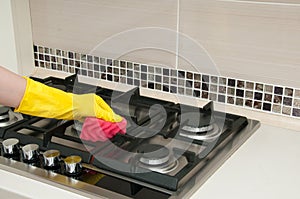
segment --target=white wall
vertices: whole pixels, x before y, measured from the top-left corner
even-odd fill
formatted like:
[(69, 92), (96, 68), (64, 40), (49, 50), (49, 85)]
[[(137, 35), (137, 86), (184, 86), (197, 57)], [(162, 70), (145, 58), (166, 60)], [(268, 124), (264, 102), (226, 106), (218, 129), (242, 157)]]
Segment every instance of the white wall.
[[(36, 44), (56, 48), (84, 53), (89, 53), (91, 49), (101, 42), (120, 32), (136, 28), (151, 26), (166, 28), (184, 33), (206, 49), (216, 64), (221, 75), (253, 81), (300, 88), (299, 78), (300, 70), (300, 3), (296, 0), (265, 0), (261, 1), (227, 0), (156, 0), (152, 1), (144, 0), (116, 0), (112, 1), (104, 0), (30, 0), (33, 26), (33, 39)], [(196, 69), (182, 59), (176, 60), (176, 56), (162, 51), (153, 51), (148, 49), (132, 52), (122, 57), (127, 60), (150, 64), (154, 63), (189, 70)], [(175, 39), (171, 34), (167, 44), (180, 53), (185, 52), (191, 57), (200, 57), (197, 52), (180, 39)], [(119, 42), (120, 46), (135, 42), (136, 40), (124, 40)], [(106, 56), (105, 51), (96, 56)], [(201, 67), (201, 62), (196, 65)]]
[(31, 74), (34, 69), (33, 56), (32, 40), (31, 21), (29, 5), (29, 0), (23, 0), (19, 1), (17, 0), (1, 0), (0, 3), (0, 65), (5, 67), (12, 71), (22, 75), (26, 75)]

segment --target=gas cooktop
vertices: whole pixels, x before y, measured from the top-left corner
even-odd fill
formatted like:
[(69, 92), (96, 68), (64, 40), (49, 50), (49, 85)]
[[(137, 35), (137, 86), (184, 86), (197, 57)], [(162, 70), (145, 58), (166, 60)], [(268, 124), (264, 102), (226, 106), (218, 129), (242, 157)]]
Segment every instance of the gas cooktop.
[[(125, 197), (136, 198), (180, 198), (189, 196), (201, 186), (205, 181), (259, 126), (259, 122), (237, 115), (215, 111), (212, 102), (207, 103), (204, 107), (200, 108), (151, 98), (140, 95), (138, 87), (126, 92), (122, 92), (80, 83), (76, 79), (75, 75), (63, 79), (52, 77), (44, 79), (32, 78), (50, 86), (69, 92), (80, 94), (93, 92), (102, 97), (116, 112), (124, 117), (128, 122), (126, 135), (118, 134), (113, 138), (104, 142), (92, 142), (84, 141), (79, 138), (81, 131), (82, 123), (78, 121), (66, 121), (47, 118), (33, 117), (15, 113), (8, 107), (0, 107), (0, 129), (1, 147), (0, 168), (13, 172), (24, 173), (34, 179), (39, 180), (43, 179), (62, 187), (66, 186), (79, 192), (89, 193), (93, 196), (100, 196), (112, 198), (121, 198)], [(60, 178), (54, 177), (48, 172), (61, 176)], [(28, 171), (28, 166), (36, 168)]]

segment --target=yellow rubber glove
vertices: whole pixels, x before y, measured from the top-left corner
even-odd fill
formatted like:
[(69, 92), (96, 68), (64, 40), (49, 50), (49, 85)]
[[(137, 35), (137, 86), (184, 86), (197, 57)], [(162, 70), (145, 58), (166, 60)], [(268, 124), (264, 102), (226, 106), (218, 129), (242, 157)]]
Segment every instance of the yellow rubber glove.
[(114, 113), (108, 104), (100, 97), (95, 94), (84, 94), (80, 95), (76, 94), (68, 93), (55, 88), (50, 87), (26, 77), (24, 77), (27, 81), (26, 89), (23, 97), (21, 102), (19, 106), (15, 111), (30, 115), (48, 118), (52, 118), (68, 120), (78, 120), (83, 121), (87, 117), (93, 117), (100, 118), (107, 121), (112, 122), (120, 122), (122, 119), (122, 117)]

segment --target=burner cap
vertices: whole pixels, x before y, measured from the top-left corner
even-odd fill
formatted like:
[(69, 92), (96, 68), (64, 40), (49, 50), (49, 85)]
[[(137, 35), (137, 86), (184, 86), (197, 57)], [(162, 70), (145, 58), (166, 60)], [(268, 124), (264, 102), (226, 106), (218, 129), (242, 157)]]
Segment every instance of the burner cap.
[(0, 107), (0, 116), (5, 115), (7, 115), (10, 109), (7, 107)]
[(143, 153), (140, 159), (140, 163), (141, 162), (148, 165), (159, 165), (167, 163), (169, 160), (169, 156), (170, 152), (169, 149), (161, 145), (155, 144), (144, 144), (138, 148), (138, 152), (141, 153)]

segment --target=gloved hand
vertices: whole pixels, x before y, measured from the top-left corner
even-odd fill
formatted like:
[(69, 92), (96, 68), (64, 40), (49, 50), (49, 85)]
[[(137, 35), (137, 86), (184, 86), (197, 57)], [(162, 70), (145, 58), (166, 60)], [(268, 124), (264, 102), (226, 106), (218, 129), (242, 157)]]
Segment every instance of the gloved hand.
[(118, 122), (110, 123), (112, 122), (105, 121), (101, 119), (91, 117), (87, 117), (84, 123), (81, 131), (80, 138), (83, 140), (95, 142), (100, 141), (105, 141), (113, 137), (118, 133), (125, 134), (126, 132), (127, 121), (123, 118), (122, 121)]
[(83, 121), (87, 117), (93, 117), (100, 118), (106, 121), (113, 122), (120, 122), (122, 119), (122, 117), (114, 113), (108, 104), (100, 97), (94, 94), (85, 94), (79, 95), (65, 92), (55, 88), (50, 87), (41, 83), (35, 81), (29, 78), (25, 77), (27, 81), (26, 89), (23, 97), (18, 108), (15, 109), (15, 111), (30, 115), (48, 118), (52, 118), (68, 120), (78, 120)]

